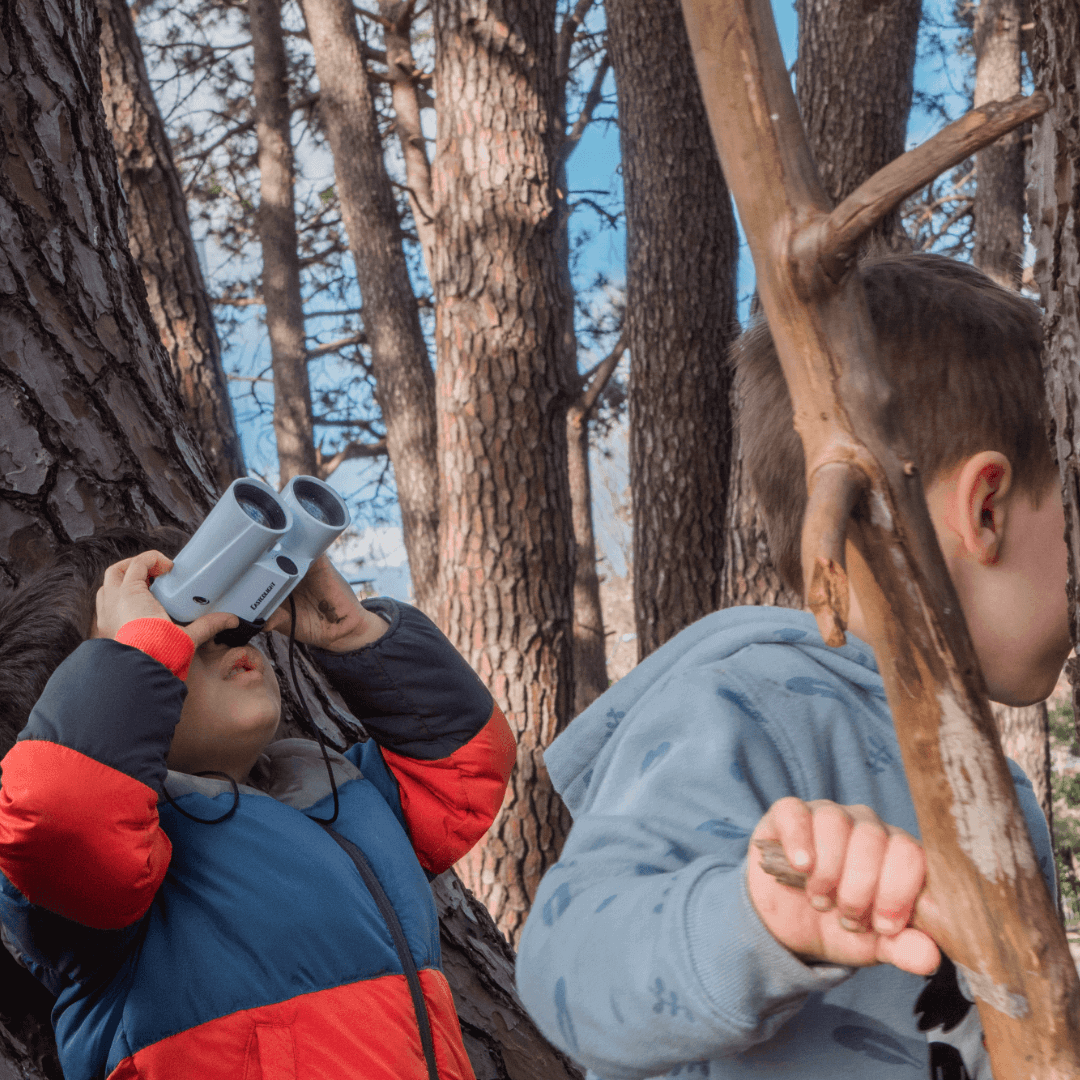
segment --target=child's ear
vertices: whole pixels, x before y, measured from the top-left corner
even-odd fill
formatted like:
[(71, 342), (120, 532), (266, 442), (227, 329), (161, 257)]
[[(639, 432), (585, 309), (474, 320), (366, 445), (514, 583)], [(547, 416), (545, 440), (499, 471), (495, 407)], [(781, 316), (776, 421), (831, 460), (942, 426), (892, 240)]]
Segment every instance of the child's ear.
[(1011, 486), (1012, 468), (1008, 457), (996, 451), (982, 451), (967, 459), (961, 466), (957, 480), (956, 497), (956, 526), (964, 551), (985, 566), (994, 563), (998, 557), (1006, 523), (1007, 507), (1006, 497)]

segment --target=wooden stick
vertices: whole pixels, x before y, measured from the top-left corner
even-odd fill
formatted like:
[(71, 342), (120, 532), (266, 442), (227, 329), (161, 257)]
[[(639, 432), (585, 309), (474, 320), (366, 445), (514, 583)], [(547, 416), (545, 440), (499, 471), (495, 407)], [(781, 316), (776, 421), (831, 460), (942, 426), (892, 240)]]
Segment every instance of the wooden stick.
[(929, 517), (921, 482), (905, 448), (884, 441), (891, 392), (875, 361), (876, 343), (860, 278), (849, 270), (861, 230), (960, 151), (971, 153), (982, 139), (1044, 105), (1038, 98), (969, 117), (923, 156), (917, 151), (879, 173), (834, 212), (821, 188), (785, 68), (768, 0), (682, 0), (712, 134), (756, 264), (759, 295), (783, 368), (805, 452), (810, 504), (804, 525), (803, 563), (824, 637), (842, 641), (846, 576), (860, 600), (890, 704), (928, 864), (928, 931), (952, 960), (970, 973), (996, 1080), (1072, 1080), (1080, 1075), (1080, 984), (1057, 913), (1042, 878), (988, 705), (978, 661)]

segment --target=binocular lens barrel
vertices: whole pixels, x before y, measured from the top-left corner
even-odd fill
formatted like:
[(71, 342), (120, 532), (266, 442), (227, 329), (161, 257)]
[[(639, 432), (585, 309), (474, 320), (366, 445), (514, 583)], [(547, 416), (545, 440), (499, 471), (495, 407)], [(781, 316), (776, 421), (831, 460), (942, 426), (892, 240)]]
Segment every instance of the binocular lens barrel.
[(345, 513), (338, 501), (329, 494), (325, 488), (302, 479), (296, 479), (292, 487), (297, 501), (301, 508), (317, 521), (331, 528), (343, 528), (347, 523)]
[(286, 520), (280, 504), (261, 489), (249, 484), (238, 484), (234, 489), (234, 495), (237, 503), (247, 516), (265, 528), (280, 530), (285, 527)]

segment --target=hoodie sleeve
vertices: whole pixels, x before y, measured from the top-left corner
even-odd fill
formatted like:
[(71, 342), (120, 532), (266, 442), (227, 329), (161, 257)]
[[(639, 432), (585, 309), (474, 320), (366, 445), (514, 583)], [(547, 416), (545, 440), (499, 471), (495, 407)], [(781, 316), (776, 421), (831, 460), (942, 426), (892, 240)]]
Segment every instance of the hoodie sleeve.
[[(363, 602), (390, 624), (378, 640), (351, 653), (336, 654), (320, 649), (311, 650), (330, 681), (368, 731), (397, 782), (402, 811), (421, 865), (432, 874), (441, 873), (472, 848), (488, 829), (501, 805), (516, 753), (515, 741), (504, 715), (483, 683), (435, 625), (420, 610), (385, 597)], [(363, 752), (365, 743), (348, 752), (353, 756)]]
[(161, 620), (137, 620), (123, 627), (117, 640), (99, 639), (83, 643), (54, 672), (13, 749), (3, 758), (0, 794), (0, 872), (31, 904), (88, 927), (111, 930), (129, 926), (145, 914), (168, 868), (172, 848), (158, 821), (157, 800), (166, 772), (165, 760), (186, 692), (176, 673), (187, 668), (194, 646), (181, 629)]
[(613, 737), (581, 780), (590, 790), (587, 810), (575, 822), (559, 861), (543, 878), (521, 937), (516, 980), (523, 1002), (546, 1036), (558, 1047), (608, 1080), (653, 1077), (680, 1065), (733, 1055), (768, 1039), (815, 993), (825, 992), (851, 975), (853, 968), (804, 964), (772, 938), (752, 907), (744, 883), (749, 836), (768, 807), (783, 795), (807, 796), (806, 785), (778, 726), (772, 725), (737, 683), (700, 667), (663, 682), (634, 708), (637, 715), (624, 721), (618, 712), (610, 722), (628, 725)]

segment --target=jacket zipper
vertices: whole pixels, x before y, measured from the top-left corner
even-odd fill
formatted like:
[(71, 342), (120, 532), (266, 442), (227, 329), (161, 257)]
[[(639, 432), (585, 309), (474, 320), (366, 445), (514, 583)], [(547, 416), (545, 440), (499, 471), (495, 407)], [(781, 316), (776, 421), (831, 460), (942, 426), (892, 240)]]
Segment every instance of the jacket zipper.
[(404, 931), (388, 896), (363, 852), (357, 846), (326, 824), (321, 824), (323, 828), (350, 857), (356, 866), (365, 885), (371, 894), (389, 930), (402, 965), (412, 1000), (419, 1030), (421, 1044), (427, 1068), (428, 1080), (440, 1080), (435, 1060), (433, 1037), (426, 1005), (416, 966), (410, 951)]

